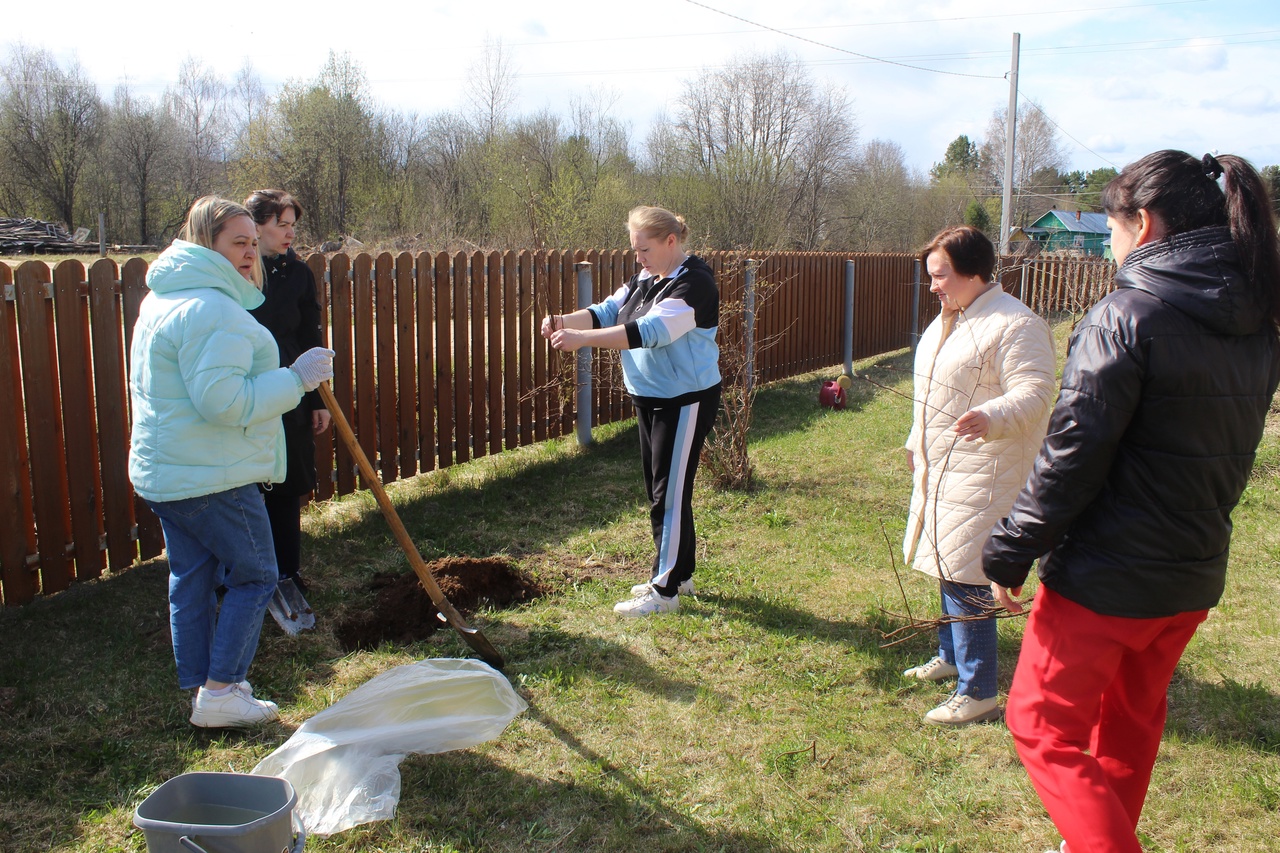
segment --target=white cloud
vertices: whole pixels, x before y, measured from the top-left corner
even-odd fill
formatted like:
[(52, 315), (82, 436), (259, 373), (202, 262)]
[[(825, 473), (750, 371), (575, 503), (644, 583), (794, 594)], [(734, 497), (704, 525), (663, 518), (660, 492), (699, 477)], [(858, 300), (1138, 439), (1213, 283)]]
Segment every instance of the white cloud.
[(1155, 94), (1150, 86), (1139, 83), (1133, 79), (1113, 76), (1105, 79), (1098, 87), (1097, 92), (1100, 96), (1109, 100), (1119, 101), (1143, 100), (1153, 98)]
[(1117, 154), (1123, 152), (1127, 147), (1125, 142), (1111, 134), (1100, 134), (1089, 137), (1087, 143), (1088, 147), (1101, 154)]
[(1181, 70), (1193, 73), (1224, 70), (1228, 63), (1226, 46), (1219, 39), (1192, 39), (1184, 49), (1174, 52)]
[(1253, 85), (1230, 93), (1223, 97), (1207, 98), (1200, 101), (1199, 106), (1204, 109), (1219, 109), (1246, 116), (1280, 111), (1280, 102), (1269, 88), (1258, 85)]
[(546, 29), (540, 21), (528, 19), (521, 24), (521, 34), (525, 36), (539, 38), (545, 38), (548, 34)]

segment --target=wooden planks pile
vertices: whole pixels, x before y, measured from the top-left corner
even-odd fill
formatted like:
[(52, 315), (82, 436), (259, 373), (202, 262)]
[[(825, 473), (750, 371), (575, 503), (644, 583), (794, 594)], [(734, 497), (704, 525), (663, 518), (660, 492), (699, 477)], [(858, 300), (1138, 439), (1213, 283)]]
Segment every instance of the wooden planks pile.
[(60, 225), (30, 218), (0, 218), (0, 254), (62, 253), (85, 252), (96, 248), (90, 244), (75, 242), (74, 238)]

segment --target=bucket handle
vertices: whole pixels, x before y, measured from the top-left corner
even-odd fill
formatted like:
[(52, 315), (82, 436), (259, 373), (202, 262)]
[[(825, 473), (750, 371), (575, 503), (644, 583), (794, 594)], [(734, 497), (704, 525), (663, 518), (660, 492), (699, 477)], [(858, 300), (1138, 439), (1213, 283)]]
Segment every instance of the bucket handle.
[(306, 833), (305, 827), (302, 822), (296, 811), (291, 814), (291, 822), (296, 831), (296, 840), (292, 849), (281, 850), (281, 853), (302, 853), (305, 845)]
[[(286, 847), (280, 853), (302, 853), (305, 845), (306, 834), (305, 829), (295, 812), (291, 817), (293, 825), (296, 830), (296, 837), (292, 848)], [(194, 853), (208, 853), (205, 849), (187, 836), (180, 836), (178, 840), (179, 844)]]

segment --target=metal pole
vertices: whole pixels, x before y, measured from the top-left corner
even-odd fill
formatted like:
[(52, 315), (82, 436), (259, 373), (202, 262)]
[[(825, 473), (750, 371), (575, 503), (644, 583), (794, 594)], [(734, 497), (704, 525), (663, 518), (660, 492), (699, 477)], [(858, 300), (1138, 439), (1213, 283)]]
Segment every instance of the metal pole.
[(755, 375), (755, 323), (756, 319), (755, 286), (759, 261), (752, 259), (745, 260), (743, 308), (744, 312), (744, 384), (745, 394), (749, 396), (753, 392)]
[(1012, 192), (1016, 127), (1019, 55), (1020, 51), (1020, 33), (1013, 33), (1012, 56), (1008, 113), (1006, 123), (1006, 138), (1000, 234), (1000, 253), (1009, 254), (1009, 242), (1011, 223)]
[(845, 267), (844, 295), (844, 375), (853, 376), (854, 319), (855, 260), (846, 260)]
[[(581, 347), (576, 354), (576, 390), (577, 438), (580, 445), (585, 446), (592, 443), (592, 424), (595, 417), (592, 402), (592, 373), (593, 347)], [(577, 304), (578, 309), (584, 309), (592, 305), (592, 265), (588, 262), (576, 262)]]
[(1026, 305), (1026, 296), (1029, 260), (1024, 258), (1021, 263), (1020, 291), (1019, 298)]
[(105, 238), (105, 214), (101, 211), (98, 215), (99, 254), (100, 256), (105, 258), (107, 254)]
[(921, 261), (918, 257), (913, 263), (913, 271), (911, 331), (910, 345), (914, 352), (920, 336), (919, 326), (920, 296), (922, 278), (921, 274), (922, 268)]

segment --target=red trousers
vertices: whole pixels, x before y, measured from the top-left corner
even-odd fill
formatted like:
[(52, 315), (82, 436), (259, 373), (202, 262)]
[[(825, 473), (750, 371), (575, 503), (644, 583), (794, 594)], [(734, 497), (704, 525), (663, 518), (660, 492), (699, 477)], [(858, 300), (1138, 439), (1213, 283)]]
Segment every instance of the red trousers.
[(1149, 619), (1102, 616), (1041, 586), (1028, 620), (1006, 710), (1006, 719), (1021, 759), (1040, 798), (1071, 853), (1142, 853), (1135, 832), (1165, 724), (1168, 686), (1183, 651), (1208, 611), (1199, 611)]

